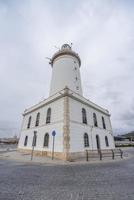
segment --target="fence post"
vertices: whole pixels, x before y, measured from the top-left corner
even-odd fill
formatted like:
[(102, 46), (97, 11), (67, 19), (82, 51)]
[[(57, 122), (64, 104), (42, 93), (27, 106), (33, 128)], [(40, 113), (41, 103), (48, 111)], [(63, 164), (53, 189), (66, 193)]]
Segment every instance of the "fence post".
[(102, 154), (101, 150), (99, 150), (100, 158), (101, 161), (102, 159)]
[(88, 161), (88, 150), (86, 150), (86, 161)]
[(112, 153), (112, 158), (113, 160), (115, 156), (114, 155), (114, 151), (115, 150), (111, 149)]
[(120, 148), (119, 151), (120, 149), (121, 158), (123, 158), (123, 152)]

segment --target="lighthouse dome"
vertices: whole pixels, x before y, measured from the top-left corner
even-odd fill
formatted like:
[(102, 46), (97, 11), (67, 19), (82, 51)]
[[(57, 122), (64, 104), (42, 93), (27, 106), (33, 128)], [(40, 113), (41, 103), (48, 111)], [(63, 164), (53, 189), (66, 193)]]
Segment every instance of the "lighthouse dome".
[(60, 47), (62, 48), (54, 54), (51, 59), (51, 66), (53, 66), (54, 62), (57, 58), (62, 56), (65, 55), (69, 55), (74, 57), (78, 60), (79, 64), (79, 68), (81, 65), (81, 61), (79, 55), (75, 52), (74, 52), (69, 44), (64, 44)]
[(63, 44), (61, 48), (61, 50), (71, 50), (71, 46), (67, 44)]

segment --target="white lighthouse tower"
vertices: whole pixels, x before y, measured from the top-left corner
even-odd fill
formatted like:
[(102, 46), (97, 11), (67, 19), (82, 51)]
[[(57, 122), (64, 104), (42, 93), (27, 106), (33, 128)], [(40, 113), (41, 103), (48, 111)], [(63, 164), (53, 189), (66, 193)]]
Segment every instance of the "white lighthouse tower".
[[(25, 110), (23, 114), (23, 120), (21, 132), (21, 136), (19, 141), (18, 150), (26, 152), (31, 152), (34, 145), (34, 153), (38, 155), (47, 156), (52, 156), (53, 144), (53, 137), (55, 137), (54, 150), (54, 156), (60, 159), (64, 160), (68, 160), (85, 156), (85, 149), (90, 151), (103, 149), (104, 150), (112, 149), (115, 147), (113, 137), (109, 111), (99, 106), (87, 99), (83, 97), (82, 90), (80, 72), (81, 60), (77, 53), (73, 51), (70, 45), (64, 44), (59, 51), (54, 54), (51, 59), (50, 63), (52, 67), (52, 76), (49, 97), (41, 102)], [(57, 135), (53, 136), (53, 131)]]
[(63, 89), (66, 87), (79, 94), (82, 95), (82, 88), (81, 83), (80, 70), (79, 70), (81, 63), (81, 61), (78, 55), (78, 54), (75, 53), (68, 44), (64, 44), (59, 51), (54, 54), (51, 60), (52, 70), (52, 77), (50, 91), (50, 96)]

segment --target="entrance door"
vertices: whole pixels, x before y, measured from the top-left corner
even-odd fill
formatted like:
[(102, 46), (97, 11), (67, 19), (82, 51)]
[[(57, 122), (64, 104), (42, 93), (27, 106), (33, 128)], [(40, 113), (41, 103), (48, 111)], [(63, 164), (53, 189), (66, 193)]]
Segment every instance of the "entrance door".
[(96, 135), (96, 139), (97, 149), (100, 150), (100, 139), (98, 135)]

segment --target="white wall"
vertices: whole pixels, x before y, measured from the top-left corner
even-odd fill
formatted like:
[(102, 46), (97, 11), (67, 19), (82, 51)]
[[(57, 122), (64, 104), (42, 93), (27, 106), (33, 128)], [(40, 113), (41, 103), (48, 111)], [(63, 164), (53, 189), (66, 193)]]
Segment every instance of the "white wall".
[(73, 121), (80, 123), (82, 123), (82, 108), (85, 108), (86, 109), (87, 119), (87, 124), (91, 126), (93, 126), (94, 125), (93, 120), (93, 113), (96, 113), (98, 125), (99, 128), (103, 128), (102, 121), (102, 116), (103, 116), (105, 121), (106, 127), (107, 130), (112, 131), (111, 129), (110, 118), (109, 116), (95, 109), (93, 109), (93, 108), (82, 103), (71, 98), (69, 98), (70, 112), (70, 120)]
[[(46, 151), (51, 151), (52, 149), (52, 135), (51, 135), (53, 130), (56, 130), (55, 145), (55, 151), (58, 152), (63, 152), (63, 129), (64, 123), (63, 125), (64, 105), (64, 98), (62, 98), (50, 103), (50, 104), (38, 109), (31, 113), (26, 115), (24, 118), (23, 123), (20, 140), (19, 143), (19, 148), (27, 149), (31, 149), (32, 147), (32, 143), (34, 131), (37, 131), (37, 146), (36, 144), (35, 150)], [(96, 135), (99, 135), (100, 139), (101, 147), (103, 149), (114, 148), (114, 142), (112, 134), (111, 136), (112, 131), (110, 121), (110, 117), (104, 113), (98, 111), (84, 104), (69, 97), (69, 104), (70, 126), (70, 152), (80, 152), (85, 151), (84, 143), (84, 139), (83, 138), (85, 132), (87, 133), (89, 137), (90, 149), (97, 149), (96, 142)], [(49, 133), (50, 137), (49, 145), (48, 149), (43, 147), (44, 137), (45, 133)], [(47, 110), (50, 106), (51, 108), (51, 122), (50, 124), (46, 124), (46, 116)], [(83, 124), (82, 121), (82, 108), (86, 108), (87, 118), (87, 124)], [(93, 122), (93, 112), (95, 112), (97, 116), (98, 126), (99, 127), (94, 127)], [(36, 116), (39, 111), (40, 113), (40, 122), (38, 127), (35, 127)], [(27, 125), (29, 116), (32, 116), (32, 121), (30, 129), (27, 129)], [(102, 121), (101, 117), (103, 116), (104, 117), (106, 126), (106, 131), (104, 128), (103, 130)], [(24, 141), (26, 136), (28, 136), (28, 143), (27, 147), (24, 147)], [(109, 147), (106, 147), (105, 140), (105, 136), (109, 137), (108, 138), (109, 143)]]
[[(112, 134), (111, 136), (112, 131), (110, 121), (110, 117), (90, 107), (70, 98), (69, 100), (70, 110), (70, 152), (78, 152), (83, 151), (85, 150), (84, 143), (84, 138), (83, 140), (84, 133), (87, 133), (89, 137), (89, 141), (90, 145), (89, 149), (97, 149), (96, 142), (96, 135), (99, 135), (100, 139), (100, 144), (102, 149), (107, 149), (114, 148), (114, 142)], [(84, 108), (86, 109), (87, 117), (87, 124), (83, 124), (82, 121), (82, 111), (81, 113), (82, 108)], [(93, 120), (93, 113), (95, 112), (97, 116), (98, 127), (94, 127)], [(103, 128), (102, 121), (101, 117), (103, 116), (104, 117), (106, 126), (106, 129)], [(109, 143), (109, 147), (106, 147), (105, 140), (105, 136), (109, 137), (108, 138)]]
[(54, 102), (52, 102), (52, 103), (42, 107), (43, 108), (40, 108), (26, 115), (25, 116), (23, 122), (22, 130), (23, 130), (27, 129), (28, 120), (31, 115), (32, 117), (32, 119), (30, 128), (35, 128), (36, 117), (38, 112), (40, 113), (40, 115), (39, 126), (43, 126), (46, 125), (46, 119), (47, 111), (50, 106), (51, 110), (51, 123), (55, 123), (60, 121), (63, 120), (63, 99), (60, 99)]
[[(99, 135), (100, 139), (100, 143), (101, 149), (113, 149), (114, 147), (114, 143), (113, 136), (106, 130), (101, 129), (97, 128), (93, 128), (92, 132), (91, 129), (91, 127), (87, 125), (86, 125), (71, 123), (70, 126), (70, 152), (80, 152), (85, 151), (85, 149), (95, 150), (97, 149), (96, 140), (96, 135)], [(85, 148), (84, 145), (84, 133), (87, 133), (89, 137), (89, 148)], [(109, 137), (108, 138), (109, 143), (109, 147), (106, 147), (105, 140), (105, 136)]]
[[(26, 115), (23, 120), (23, 122), (20, 140), (19, 141), (19, 148), (31, 149), (32, 147), (32, 143), (34, 131), (37, 131), (37, 144), (35, 148), (35, 150), (39, 150), (50, 151), (52, 148), (52, 131), (55, 130), (57, 134), (56, 133), (55, 140), (55, 151), (60, 152), (64, 151), (63, 150), (63, 98), (60, 99), (35, 111), (31, 113)], [(49, 133), (50, 137), (49, 146), (48, 148), (44, 148), (43, 146), (44, 138), (45, 133)], [(51, 122), (50, 124), (46, 124), (46, 118), (47, 110), (50, 106), (51, 110)], [(40, 121), (39, 126), (35, 127), (36, 116), (39, 111), (40, 113)], [(32, 117), (31, 125), (29, 129), (27, 129), (27, 125), (29, 116), (33, 116)], [(24, 147), (24, 141), (26, 136), (28, 136), (28, 143), (27, 147)]]
[[(34, 131), (37, 131), (37, 141), (36, 145), (34, 149), (36, 150), (45, 151), (52, 151), (52, 144), (53, 140), (52, 135), (52, 131), (54, 130), (56, 131), (55, 142), (55, 151), (58, 152), (62, 152), (63, 150), (63, 123), (58, 123), (54, 125), (48, 125), (41, 127), (36, 128), (22, 131), (21, 134), (21, 136), (19, 142), (19, 148), (27, 149), (31, 149), (32, 147), (32, 143), (33, 139)], [(47, 147), (43, 147), (44, 139), (45, 132), (49, 134), (49, 146)], [(28, 143), (26, 147), (24, 145), (24, 141), (26, 136), (28, 136)]]

